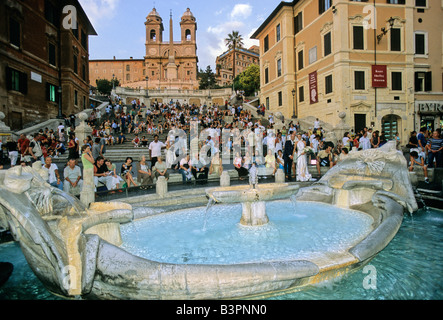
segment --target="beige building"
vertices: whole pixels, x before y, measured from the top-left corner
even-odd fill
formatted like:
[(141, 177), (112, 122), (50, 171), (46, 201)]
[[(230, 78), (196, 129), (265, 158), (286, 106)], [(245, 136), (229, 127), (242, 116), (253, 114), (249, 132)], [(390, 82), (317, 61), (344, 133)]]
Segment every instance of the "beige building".
[[(345, 123), (357, 131), (366, 126), (385, 131), (389, 137), (399, 132), (403, 143), (407, 142), (411, 130), (418, 129), (420, 121), (417, 116), (415, 99), (419, 97), (424, 101), (430, 97), (441, 100), (442, 79), (442, 28), (435, 28), (443, 22), (443, 10), (440, 1), (435, 8), (417, 6), (416, 0), (383, 0), (367, 1), (331, 0), (297, 0), (290, 2), (281, 2), (251, 38), (260, 40), (261, 100), (271, 111), (281, 111), (286, 117), (303, 118), (312, 116), (336, 126), (341, 119), (337, 116), (341, 111), (346, 113)], [(419, 55), (415, 53), (415, 35), (420, 13), (429, 21), (421, 23), (423, 29), (428, 28), (427, 41), (436, 45), (433, 53)], [(419, 93), (415, 92), (418, 88), (416, 71), (432, 71), (432, 88), (423, 84)], [(418, 8), (425, 11), (419, 13)]]
[[(233, 80), (233, 48), (228, 50), (216, 58), (216, 78), (218, 86), (227, 86), (232, 84)], [(253, 46), (248, 49), (242, 48), (236, 48), (235, 53), (236, 51), (235, 62), (236, 66), (235, 75), (238, 75), (247, 69), (250, 65), (254, 64), (259, 65), (260, 53), (258, 46)]]
[(168, 89), (189, 90), (199, 89), (199, 83), (197, 79), (197, 62), (198, 64), (196, 37), (197, 25), (196, 19), (188, 7), (180, 19), (181, 38), (180, 41), (174, 41), (173, 36), (173, 21), (171, 13), (169, 24), (169, 41), (163, 41), (163, 35), (164, 27), (162, 18), (155, 8), (148, 14), (145, 22), (146, 36), (146, 55), (141, 59), (128, 59), (118, 60), (114, 58), (113, 60), (90, 60), (90, 81), (93, 86), (97, 79), (105, 79), (112, 80), (113, 76), (119, 80), (121, 86), (131, 88), (147, 88), (150, 90), (164, 90)]
[[(134, 83), (140, 84), (140, 82), (146, 81), (145, 59), (133, 59), (132, 57), (129, 59), (117, 59), (115, 58), (111, 60), (102, 59), (98, 60), (89, 60), (90, 82), (92, 86), (96, 85), (97, 80), (104, 79), (110, 80), (115, 79), (119, 80), (120, 85), (130, 87)], [(147, 86), (145, 85), (141, 87)]]
[(414, 0), (415, 7), (414, 14), (414, 33), (413, 37), (414, 49), (414, 67), (415, 115), (415, 119), (420, 124), (416, 127), (426, 127), (430, 130), (443, 127), (443, 1), (421, 0)]

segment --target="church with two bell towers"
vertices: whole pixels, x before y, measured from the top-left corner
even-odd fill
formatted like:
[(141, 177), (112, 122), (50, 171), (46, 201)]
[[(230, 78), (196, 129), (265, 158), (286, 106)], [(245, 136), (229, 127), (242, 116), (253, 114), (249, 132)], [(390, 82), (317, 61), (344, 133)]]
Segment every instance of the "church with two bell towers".
[(163, 41), (164, 24), (162, 18), (154, 7), (146, 18), (145, 24), (146, 34), (146, 55), (140, 59), (120, 59), (90, 60), (90, 81), (91, 85), (95, 85), (96, 81), (100, 79), (106, 79), (111, 80), (114, 78), (119, 80), (120, 86), (130, 88), (139, 88), (151, 90), (199, 90), (199, 82), (197, 78), (198, 68), (198, 62), (196, 36), (197, 26), (196, 19), (188, 7), (180, 19), (181, 38), (180, 41), (174, 41), (173, 32), (173, 20), (171, 11), (169, 25), (169, 41)]
[(174, 41), (173, 34), (173, 21), (171, 12), (169, 24), (169, 41), (163, 41), (163, 34), (164, 28), (162, 19), (154, 7), (147, 17), (145, 22), (146, 30), (146, 56), (144, 57), (148, 89), (170, 89), (191, 90), (198, 89), (199, 85), (197, 78), (197, 62), (198, 64), (196, 37), (197, 25), (196, 20), (189, 8), (188, 8), (181, 18), (180, 24), (181, 32), (181, 37), (180, 41)]

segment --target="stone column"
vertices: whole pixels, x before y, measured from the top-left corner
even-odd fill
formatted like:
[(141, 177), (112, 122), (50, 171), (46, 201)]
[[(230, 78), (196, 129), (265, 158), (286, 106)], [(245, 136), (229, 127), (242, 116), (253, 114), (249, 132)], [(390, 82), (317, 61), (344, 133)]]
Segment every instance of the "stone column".
[(283, 170), (282, 169), (278, 169), (276, 172), (275, 177), (275, 183), (285, 183), (285, 175)]
[(95, 194), (94, 173), (93, 168), (89, 168), (91, 169), (83, 169), (83, 185), (82, 190), (80, 194), (80, 201), (88, 208), (91, 203), (95, 202)]
[(223, 171), (221, 176), (220, 177), (220, 186), (223, 187), (229, 187), (230, 185), (230, 176), (228, 172), (227, 171)]
[(0, 140), (4, 143), (6, 142), (6, 140), (5, 136), (13, 134), (11, 133), (10, 127), (6, 126), (6, 125), (3, 120), (5, 119), (5, 114), (2, 112), (0, 112), (0, 134), (3, 134), (0, 136)]
[(80, 148), (84, 145), (83, 141), (87, 138), (87, 136), (92, 134), (92, 129), (86, 122), (87, 118), (88, 120), (88, 116), (86, 113), (82, 112), (79, 115), (80, 122), (79, 126), (76, 127), (75, 132), (76, 136), (79, 140), (79, 148)]
[(166, 178), (163, 176), (159, 176), (156, 183), (156, 194), (162, 198), (165, 197), (168, 191), (168, 187)]

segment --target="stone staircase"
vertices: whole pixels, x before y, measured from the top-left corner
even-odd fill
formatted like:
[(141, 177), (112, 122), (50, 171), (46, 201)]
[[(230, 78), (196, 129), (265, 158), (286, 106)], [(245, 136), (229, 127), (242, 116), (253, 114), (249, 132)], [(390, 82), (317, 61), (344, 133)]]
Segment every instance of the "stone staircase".
[[(136, 147), (131, 143), (135, 136), (136, 135), (132, 133), (130, 134), (125, 134), (126, 140), (123, 144), (119, 144), (109, 145), (106, 146), (105, 158), (110, 159), (114, 163), (120, 163), (125, 161), (128, 156), (132, 157), (134, 162), (136, 162), (140, 159), (141, 155), (145, 155), (147, 160), (150, 160), (149, 155), (149, 151), (148, 147)], [(68, 150), (62, 155), (53, 159), (53, 163), (66, 163), (68, 159)], [(145, 135), (148, 140), (148, 146), (154, 139), (153, 135), (144, 133), (139, 135), (139, 139), (140, 138)], [(159, 141), (166, 142), (167, 137), (167, 133), (162, 133), (164, 134), (159, 134)]]

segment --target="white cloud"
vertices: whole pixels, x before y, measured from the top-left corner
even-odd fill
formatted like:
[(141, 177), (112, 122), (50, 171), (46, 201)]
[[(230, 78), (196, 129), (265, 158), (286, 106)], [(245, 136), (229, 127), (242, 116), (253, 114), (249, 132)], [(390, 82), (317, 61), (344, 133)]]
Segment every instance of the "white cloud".
[(231, 14), (230, 15), (232, 19), (241, 18), (245, 19), (249, 17), (251, 15), (252, 11), (252, 6), (248, 4), (236, 4), (231, 12)]
[(79, 0), (80, 3), (91, 22), (94, 27), (97, 28), (101, 25), (102, 22), (110, 21), (109, 19), (115, 16), (120, 0)]

